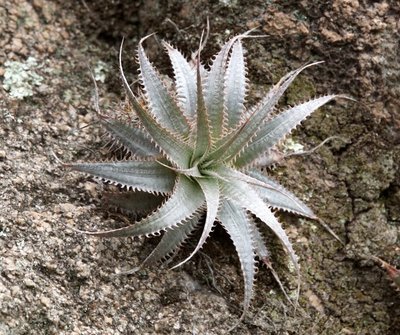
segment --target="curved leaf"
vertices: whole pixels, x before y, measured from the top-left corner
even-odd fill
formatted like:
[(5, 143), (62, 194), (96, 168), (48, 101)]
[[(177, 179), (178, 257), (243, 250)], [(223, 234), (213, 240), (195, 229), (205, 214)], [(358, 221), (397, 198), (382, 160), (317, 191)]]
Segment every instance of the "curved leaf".
[(125, 147), (131, 153), (135, 156), (143, 158), (160, 156), (160, 152), (151, 141), (145, 131), (144, 131), (138, 127), (133, 126), (118, 120), (112, 119), (107, 119), (102, 121), (102, 125), (104, 126), (114, 139), (115, 139)]
[(225, 81), (226, 85), (224, 94), (225, 100), (227, 124), (228, 130), (236, 129), (242, 118), (244, 110), (244, 105), (246, 90), (246, 71), (241, 40), (239, 39), (234, 43), (228, 65)]
[(250, 211), (268, 226), (280, 240), (286, 249), (295, 267), (297, 273), (299, 276), (299, 267), (296, 255), (290, 242), (285, 232), (276, 218), (269, 208), (262, 200), (252, 187), (240, 180), (231, 180), (228, 182), (221, 180), (220, 182), (221, 188), (221, 192), (224, 196), (243, 208)]
[(254, 249), (256, 254), (261, 260), (270, 258), (269, 257), (270, 253), (265, 244), (265, 241), (260, 231), (259, 230), (255, 221), (253, 218), (249, 218), (250, 224), (250, 228), (253, 241), (254, 245)]
[(312, 210), (293, 194), (282, 186), (268, 177), (257, 171), (253, 170), (247, 172), (247, 174), (270, 186), (270, 188), (268, 188), (257, 186), (255, 188), (258, 193), (263, 200), (269, 205), (274, 208), (295, 213), (312, 219), (317, 219), (317, 217)]
[(304, 103), (291, 108), (279, 114), (271, 120), (263, 124), (263, 125), (252, 140), (248, 147), (247, 146), (234, 162), (235, 166), (241, 168), (253, 162), (265, 152), (274, 146), (287, 135), (302, 121), (320, 107), (333, 99), (340, 97), (339, 95), (327, 95)]
[(121, 43), (119, 58), (120, 71), (126, 91), (136, 113), (145, 129), (151, 137), (153, 141), (157, 144), (170, 161), (182, 169), (187, 169), (192, 155), (192, 150), (185, 142), (163, 127), (151, 116), (147, 110), (143, 108), (137, 98), (133, 93), (124, 74), (122, 63), (122, 53), (123, 43)]
[(264, 239), (259, 230), (253, 219), (251, 225), (250, 225), (252, 237), (253, 237), (255, 247), (255, 251), (261, 262), (266, 265), (271, 272), (274, 278), (278, 284), (282, 292), (289, 303), (293, 305), (293, 303), (286, 291), (277, 273), (272, 266), (269, 256), (269, 252), (265, 245)]
[(224, 92), (228, 56), (233, 44), (238, 40), (248, 35), (250, 31), (247, 33), (233, 37), (223, 46), (218, 54), (217, 54), (205, 79), (204, 97), (207, 110), (209, 114), (209, 118), (211, 126), (211, 131), (213, 140), (216, 141), (222, 136), (224, 123), (224, 95), (221, 93)]
[(211, 146), (211, 133), (210, 126), (207, 109), (206, 109), (202, 87), (200, 71), (200, 64), (198, 59), (197, 64), (197, 102), (197, 106), (196, 135), (196, 144), (192, 159), (192, 164), (196, 163), (204, 157), (208, 152)]
[(157, 246), (143, 262), (141, 266), (148, 264), (154, 264), (165, 259), (170, 255), (176, 253), (181, 246), (193, 231), (197, 229), (200, 223), (201, 214), (197, 214), (193, 217), (188, 219), (182, 224), (167, 230), (165, 232)]
[[(179, 176), (177, 179), (176, 186), (170, 198), (157, 210), (140, 221), (126, 227), (102, 232), (94, 232), (84, 231), (85, 234), (101, 237), (121, 237), (138, 236), (156, 234), (163, 230), (176, 226), (194, 215), (204, 204), (204, 196), (199, 186), (184, 176)], [(187, 201), (188, 198), (192, 201)]]
[(182, 110), (185, 116), (190, 120), (194, 120), (196, 114), (197, 92), (196, 86), (195, 71), (190, 65), (185, 58), (177, 49), (173, 48), (169, 43), (163, 42), (163, 44), (166, 49), (168, 53), (173, 67), (175, 78), (177, 94), (177, 97), (182, 107)]
[(248, 310), (253, 294), (253, 290), (256, 264), (255, 261), (255, 255), (254, 251), (255, 247), (252, 233), (251, 224), (244, 210), (239, 207), (237, 207), (235, 203), (229, 200), (224, 200), (218, 215), (218, 218), (225, 229), (231, 238), (238, 254), (242, 269), (244, 280), (245, 293), (244, 294), (244, 308), (242, 318)]
[(138, 57), (140, 68), (140, 77), (144, 87), (150, 109), (155, 118), (156, 118), (162, 127), (164, 127), (174, 133), (186, 136), (189, 134), (189, 126), (183, 114), (180, 110), (175, 101), (171, 96), (148, 59), (143, 49), (142, 44), (145, 39), (150, 36), (141, 39), (138, 48)]
[(209, 159), (212, 160), (218, 159), (220, 161), (228, 162), (235, 158), (250, 142), (261, 128), (265, 119), (267, 118), (278, 101), (288, 87), (298, 75), (306, 68), (319, 63), (320, 62), (306, 65), (284, 76), (267, 94), (249, 116), (246, 121), (242, 123), (234, 133), (234, 135), (230, 134), (226, 134), (226, 141), (210, 155)]
[(132, 160), (130, 161), (102, 162), (98, 163), (82, 163), (68, 164), (65, 166), (77, 171), (87, 173), (106, 181), (133, 189), (148, 192), (153, 192), (166, 194), (171, 192), (173, 188), (176, 176), (174, 172), (154, 161), (136, 161)]
[(182, 265), (191, 259), (200, 249), (203, 245), (210, 234), (216, 218), (217, 216), (219, 204), (220, 194), (219, 189), (218, 180), (210, 178), (197, 178), (196, 180), (200, 186), (206, 200), (207, 212), (206, 219), (201, 237), (194, 251), (190, 255), (190, 256), (183, 261), (173, 267), (174, 268), (178, 267)]
[(226, 181), (233, 180), (239, 180), (247, 183), (251, 185), (260, 186), (260, 187), (274, 189), (274, 187), (260, 180), (241, 172), (224, 165), (219, 164), (214, 166), (209, 170), (203, 170), (203, 174), (209, 175)]

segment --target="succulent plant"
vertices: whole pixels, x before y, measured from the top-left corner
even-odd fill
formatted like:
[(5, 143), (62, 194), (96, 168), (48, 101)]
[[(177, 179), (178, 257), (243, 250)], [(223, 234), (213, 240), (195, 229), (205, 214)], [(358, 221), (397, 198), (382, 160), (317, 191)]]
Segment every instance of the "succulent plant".
[(339, 96), (335, 95), (322, 96), (289, 108), (279, 113), (274, 110), (278, 101), (288, 87), (303, 70), (316, 63), (306, 65), (285, 75), (256, 106), (246, 108), (247, 78), (242, 42), (250, 34), (246, 33), (230, 39), (214, 58), (208, 69), (200, 63), (200, 49), (193, 61), (187, 61), (179, 51), (167, 43), (163, 42), (172, 64), (175, 79), (172, 89), (167, 87), (147, 57), (142, 45), (145, 38), (140, 41), (137, 52), (142, 90), (139, 97), (133, 93), (122, 68), (122, 44), (119, 59), (122, 79), (133, 111), (132, 122), (125, 122), (117, 118), (102, 117), (100, 121), (112, 138), (129, 152), (128, 160), (67, 164), (74, 170), (89, 174), (107, 182), (125, 187), (127, 191), (108, 195), (108, 201), (127, 211), (142, 214), (141, 219), (126, 227), (107, 231), (85, 233), (101, 237), (113, 237), (144, 236), (163, 234), (159, 244), (145, 260), (143, 264), (149, 264), (161, 261), (174, 254), (196, 229), (203, 229), (194, 251), (177, 266), (186, 262), (203, 246), (215, 225), (220, 224), (227, 232), (232, 240), (239, 257), (244, 278), (244, 313), (247, 311), (252, 297), (257, 258), (268, 261), (269, 251), (257, 225), (262, 224), (267, 226), (283, 244), (298, 274), (299, 266), (291, 242), (274, 214), (274, 210), (283, 210), (313, 219), (317, 218), (312, 210), (290, 192), (262, 172), (260, 168), (272, 162), (276, 146), (298, 125), (316, 109)]

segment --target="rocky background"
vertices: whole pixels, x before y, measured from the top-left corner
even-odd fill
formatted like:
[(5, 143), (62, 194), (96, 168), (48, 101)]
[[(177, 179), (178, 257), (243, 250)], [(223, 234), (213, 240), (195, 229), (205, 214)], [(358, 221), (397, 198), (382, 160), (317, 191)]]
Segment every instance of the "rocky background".
[[(71, 228), (97, 229), (125, 224), (128, 219), (101, 206), (103, 186), (82, 175), (65, 171), (55, 156), (65, 162), (106, 158), (105, 140), (96, 122), (90, 67), (98, 84), (102, 111), (110, 115), (121, 110), (124, 95), (117, 68), (117, 52), (122, 36), (126, 37), (125, 63), (131, 79), (135, 79), (134, 49), (139, 38), (155, 31), (158, 35), (146, 44), (150, 58), (167, 75), (171, 70), (158, 40), (167, 39), (188, 55), (195, 49), (208, 18), (210, 22), (210, 37), (202, 59), (209, 59), (229, 37), (255, 27), (265, 38), (245, 40), (251, 88), (249, 102), (254, 102), (284, 73), (309, 61), (324, 60), (324, 64), (307, 70), (289, 90), (281, 105), (292, 104), (320, 94), (335, 92), (350, 94), (358, 102), (338, 102), (320, 110), (304, 123), (283, 146), (283, 150), (302, 148), (307, 151), (331, 135), (340, 136), (309, 156), (289, 158), (270, 173), (308, 203), (317, 214), (345, 243), (341, 244), (318, 223), (286, 215), (281, 217), (300, 258), (302, 273), (300, 307), (295, 311), (285, 299), (267, 269), (261, 268), (257, 278), (257, 289), (251, 312), (232, 334), (400, 334), (400, 298), (383, 269), (368, 257), (376, 256), (400, 267), (399, 233), (400, 229), (400, 35), (400, 6), (397, 0), (344, 0), (322, 1), (303, 0), (125, 1), (121, 0), (89, 1), (0, 0), (0, 334), (223, 334), (240, 317), (242, 294), (241, 270), (228, 237), (217, 230), (201, 254), (176, 272), (165, 268), (147, 269), (130, 276), (119, 276), (117, 272), (136, 267), (155, 245), (155, 240), (104, 240), (87, 237), (75, 232)], [(274, 264), (289, 293), (294, 294), (295, 281), (286, 258), (274, 240)]]

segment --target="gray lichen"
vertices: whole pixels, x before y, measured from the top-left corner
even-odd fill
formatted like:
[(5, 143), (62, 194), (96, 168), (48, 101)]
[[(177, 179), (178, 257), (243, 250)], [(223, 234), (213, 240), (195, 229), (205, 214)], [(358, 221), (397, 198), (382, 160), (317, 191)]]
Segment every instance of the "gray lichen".
[(12, 98), (18, 99), (22, 99), (28, 96), (34, 95), (34, 88), (40, 86), (44, 78), (35, 72), (38, 67), (37, 60), (33, 57), (29, 57), (25, 62), (11, 61), (6, 61), (4, 65), (5, 65), (5, 70), (3, 84), (3, 88), (7, 91)]
[(101, 81), (99, 82), (104, 83), (108, 72), (109, 72), (109, 68), (107, 64), (102, 61), (98, 61), (94, 69), (94, 79), (97, 81)]

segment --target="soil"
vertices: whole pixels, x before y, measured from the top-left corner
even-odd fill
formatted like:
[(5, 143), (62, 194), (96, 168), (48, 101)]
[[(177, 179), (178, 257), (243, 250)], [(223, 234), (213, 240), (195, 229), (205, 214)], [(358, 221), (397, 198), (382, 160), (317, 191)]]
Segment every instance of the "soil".
[[(281, 105), (292, 104), (320, 94), (335, 92), (351, 95), (356, 102), (340, 101), (316, 112), (292, 135), (292, 140), (310, 149), (329, 136), (341, 136), (310, 155), (289, 158), (270, 173), (306, 202), (344, 242), (343, 246), (318, 223), (288, 215), (281, 217), (300, 258), (302, 279), (299, 307), (296, 311), (285, 299), (267, 269), (261, 268), (258, 274), (256, 295), (250, 313), (232, 334), (400, 334), (400, 297), (379, 265), (367, 257), (375, 255), (399, 268), (400, 196), (400, 35), (400, 5), (396, 0), (271, 1), (259, 0), (134, 1), (110, 0), (102, 2), (90, 1), (0, 0), (0, 208), (0, 334), (224, 334), (240, 317), (242, 296), (241, 270), (228, 237), (217, 230), (201, 254), (179, 270), (171, 271), (163, 267), (146, 269), (129, 276), (118, 275), (119, 271), (136, 267), (155, 245), (155, 240), (97, 239), (78, 234), (73, 228), (101, 228), (125, 224), (127, 218), (107, 210), (100, 204), (103, 186), (82, 175), (66, 171), (59, 163), (99, 159), (106, 156), (105, 142), (93, 111), (94, 93), (89, 66), (97, 79), (102, 111), (111, 115), (121, 108), (124, 96), (117, 69), (117, 55), (122, 36), (126, 37), (125, 63), (133, 81), (135, 72), (134, 48), (139, 38), (156, 31), (156, 37), (146, 45), (150, 58), (166, 75), (171, 70), (158, 40), (165, 39), (177, 46), (187, 55), (197, 47), (200, 35), (209, 17), (211, 29), (207, 47), (203, 52), (203, 59), (209, 59), (228, 37), (255, 27), (266, 37), (245, 41), (251, 88), (249, 102), (254, 102), (284, 73), (309, 61), (324, 60), (325, 64), (309, 69), (290, 89)], [(275, 266), (290, 294), (295, 292), (295, 279), (279, 246), (272, 240)]]

